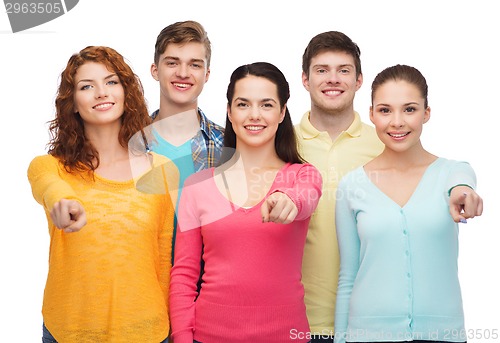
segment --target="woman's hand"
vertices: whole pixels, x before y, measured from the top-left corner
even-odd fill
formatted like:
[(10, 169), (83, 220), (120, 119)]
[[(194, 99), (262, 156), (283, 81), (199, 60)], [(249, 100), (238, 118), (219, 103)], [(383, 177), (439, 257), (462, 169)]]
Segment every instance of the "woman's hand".
[(50, 213), (50, 216), (55, 226), (60, 229), (67, 233), (75, 232), (80, 231), (87, 222), (85, 209), (81, 203), (75, 200), (62, 199), (53, 205), (54, 206)]
[(298, 213), (297, 207), (291, 199), (285, 193), (279, 192), (272, 193), (268, 198), (267, 197), (261, 207), (262, 222), (271, 222), (283, 224), (288, 224), (292, 222), (296, 217)]

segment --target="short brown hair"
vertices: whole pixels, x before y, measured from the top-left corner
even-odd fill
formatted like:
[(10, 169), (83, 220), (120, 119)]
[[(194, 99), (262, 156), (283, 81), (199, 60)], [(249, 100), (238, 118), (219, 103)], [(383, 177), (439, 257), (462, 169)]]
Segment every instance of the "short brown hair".
[(164, 53), (169, 43), (181, 43), (196, 42), (201, 43), (205, 46), (207, 63), (207, 68), (210, 68), (211, 50), (211, 43), (203, 26), (199, 23), (195, 21), (190, 20), (188, 21), (183, 21), (174, 23), (164, 28), (159, 34), (156, 41), (155, 46), (154, 63), (158, 65), (160, 56)]
[(309, 76), (309, 69), (312, 58), (313, 58), (320, 53), (326, 51), (341, 52), (345, 52), (353, 57), (356, 70), (356, 78), (362, 73), (360, 56), (361, 52), (357, 44), (352, 41), (348, 36), (341, 32), (335, 31), (327, 31), (317, 35), (311, 39), (303, 54), (302, 63), (302, 69), (305, 75)]

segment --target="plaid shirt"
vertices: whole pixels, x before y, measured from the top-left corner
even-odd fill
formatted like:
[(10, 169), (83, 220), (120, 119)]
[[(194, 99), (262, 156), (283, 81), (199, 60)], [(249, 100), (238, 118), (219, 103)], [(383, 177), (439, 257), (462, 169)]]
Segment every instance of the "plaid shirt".
[[(208, 119), (199, 107), (198, 109), (198, 113), (200, 117), (200, 130), (191, 140), (191, 149), (195, 172), (215, 166), (221, 157), (223, 146), (224, 128)], [(158, 116), (159, 110), (152, 113), (151, 118), (154, 119)]]

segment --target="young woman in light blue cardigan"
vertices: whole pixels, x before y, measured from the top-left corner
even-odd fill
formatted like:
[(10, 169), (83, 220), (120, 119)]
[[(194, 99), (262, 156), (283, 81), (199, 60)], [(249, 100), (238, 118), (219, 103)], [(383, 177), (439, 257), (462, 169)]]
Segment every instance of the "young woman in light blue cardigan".
[[(460, 286), (458, 276), (458, 223), (482, 213), (482, 201), (472, 190), (476, 184), (475, 173), (468, 163), (437, 157), (424, 149), (420, 141), (423, 125), (430, 119), (430, 109), (428, 105), (426, 80), (418, 70), (409, 66), (397, 65), (383, 70), (372, 83), (372, 103), (370, 117), (385, 148), (381, 155), (345, 176), (340, 182), (337, 193), (336, 222), (341, 261), (335, 320), (335, 342), (466, 342), (466, 335)], [(463, 214), (454, 220), (450, 214), (449, 195), (458, 191), (464, 202), (471, 196), (479, 204), (474, 213)]]

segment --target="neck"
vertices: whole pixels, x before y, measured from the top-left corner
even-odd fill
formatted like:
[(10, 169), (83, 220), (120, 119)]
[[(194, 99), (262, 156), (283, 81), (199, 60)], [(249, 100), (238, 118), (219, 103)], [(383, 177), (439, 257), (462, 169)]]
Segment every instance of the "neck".
[(264, 153), (260, 150), (252, 152), (249, 149), (242, 150), (237, 150), (231, 159), (221, 167), (226, 170), (235, 169), (242, 169), (246, 171), (264, 170), (275, 169), (279, 169), (286, 163), (279, 158), (274, 150), (268, 154)]
[(178, 114), (190, 111), (194, 111), (197, 112), (198, 106), (197, 101), (192, 103), (184, 104), (178, 104), (168, 100), (163, 97), (160, 100), (159, 112), (156, 120), (163, 119), (167, 118), (171, 116), (175, 116)]
[(427, 165), (431, 163), (436, 157), (424, 149), (420, 143), (419, 144), (408, 150), (401, 152), (386, 148), (384, 150), (377, 158), (381, 166), (386, 166), (389, 168), (403, 170), (422, 165)]
[(339, 136), (342, 132), (347, 130), (353, 122), (355, 118), (355, 113), (352, 107), (346, 110), (340, 111), (325, 111), (317, 107), (312, 106), (309, 119), (311, 123), (317, 130), (327, 132), (333, 141)]
[(160, 115), (154, 120), (153, 126), (158, 133), (167, 141), (172, 144), (177, 146), (182, 144), (193, 137), (200, 129), (200, 123), (198, 114), (196, 109), (190, 109), (190, 110), (173, 114), (172, 115), (160, 117)]
[(98, 152), (99, 156), (100, 164), (112, 163), (117, 160), (121, 160), (128, 157), (128, 149), (120, 144), (118, 137), (121, 125), (114, 125), (116, 126), (98, 127), (90, 127), (86, 126), (85, 133), (87, 137)]

